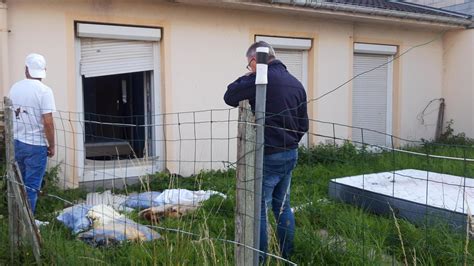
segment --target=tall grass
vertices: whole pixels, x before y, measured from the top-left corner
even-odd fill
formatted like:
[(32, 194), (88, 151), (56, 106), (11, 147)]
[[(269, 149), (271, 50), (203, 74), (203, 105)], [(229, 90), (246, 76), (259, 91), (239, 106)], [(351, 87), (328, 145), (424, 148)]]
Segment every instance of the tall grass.
[[(295, 250), (291, 260), (301, 265), (400, 265), (404, 264), (437, 265), (473, 264), (474, 245), (467, 241), (465, 233), (454, 231), (446, 224), (441, 223), (429, 226), (417, 225), (390, 215), (382, 216), (373, 214), (363, 209), (330, 200), (328, 196), (328, 183), (332, 178), (409, 168), (473, 177), (473, 164), (465, 161), (453, 161), (393, 152), (371, 153), (347, 143), (341, 146), (321, 145), (300, 151), (299, 162), (293, 174), (291, 194), (292, 206), (302, 206), (295, 212), (296, 222)], [(127, 243), (105, 248), (94, 248), (78, 240), (61, 224), (54, 219), (57, 211), (67, 207), (65, 203), (43, 195), (38, 204), (38, 219), (51, 221), (50, 225), (41, 229), (44, 242), (42, 253), (44, 264), (69, 265), (150, 265), (234, 265), (234, 245), (221, 239), (234, 240), (235, 170), (204, 172), (189, 178), (182, 178), (167, 174), (157, 174), (149, 177), (149, 189), (160, 190), (169, 188), (208, 189), (223, 192), (228, 198), (213, 197), (196, 212), (178, 219), (166, 218), (153, 227), (163, 236), (163, 240), (141, 243)], [(464, 156), (474, 159), (474, 153), (471, 148), (442, 146), (428, 144), (410, 150), (453, 156)], [(3, 244), (8, 242), (6, 203), (3, 199), (0, 203), (0, 240)], [(86, 194), (80, 190), (63, 191), (52, 187), (47, 192), (72, 200), (84, 199)], [(0, 264), (10, 263), (8, 244), (0, 245)], [(15, 258), (14, 264), (30, 264), (34, 262), (32, 254), (25, 251), (21, 257)], [(272, 234), (269, 252), (277, 253), (276, 237)], [(137, 212), (133, 212), (130, 217), (143, 224), (152, 224), (138, 217)], [(128, 186), (127, 191), (144, 191), (143, 185)], [(269, 258), (268, 265), (284, 265), (275, 259)]]

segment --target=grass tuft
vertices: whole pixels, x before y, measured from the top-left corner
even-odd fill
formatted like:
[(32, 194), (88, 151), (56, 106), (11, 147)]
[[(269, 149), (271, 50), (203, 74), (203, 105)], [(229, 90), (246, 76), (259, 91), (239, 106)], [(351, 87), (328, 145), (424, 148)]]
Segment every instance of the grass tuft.
[[(454, 231), (443, 221), (429, 226), (413, 224), (392, 215), (382, 216), (373, 214), (364, 209), (329, 200), (328, 193), (328, 183), (332, 178), (410, 168), (463, 176), (474, 176), (474, 165), (467, 161), (454, 161), (400, 153), (386, 152), (372, 153), (348, 143), (338, 146), (326, 144), (300, 150), (298, 166), (293, 173), (291, 195), (292, 207), (299, 206), (295, 213), (296, 223), (295, 250), (291, 260), (301, 265), (401, 265), (410, 263), (414, 265), (474, 265), (473, 251), (474, 247), (465, 232)], [(40, 229), (44, 242), (42, 254), (44, 264), (61, 265), (143, 265), (234, 265), (234, 245), (216, 239), (234, 240), (235, 183), (235, 170), (230, 170), (202, 172), (194, 176), (185, 178), (165, 173), (160, 173), (146, 177), (147, 183), (127, 187), (128, 192), (158, 191), (170, 188), (184, 188), (194, 190), (216, 190), (227, 195), (226, 199), (214, 195), (196, 212), (178, 219), (165, 218), (158, 224), (153, 224), (138, 217), (136, 211), (128, 216), (141, 223), (154, 226), (164, 239), (146, 243), (128, 243), (106, 248), (94, 248), (76, 239), (67, 228), (55, 220), (57, 213), (68, 205), (52, 197), (42, 196), (38, 203), (37, 219), (50, 221), (50, 225)], [(474, 158), (472, 147), (462, 146), (453, 147), (426, 142), (422, 147), (410, 147), (411, 151), (426, 152), (441, 155)], [(64, 190), (57, 187), (54, 180), (57, 175), (53, 169), (48, 174), (45, 192), (74, 201), (86, 198), (86, 193), (80, 189)], [(6, 200), (2, 199), (0, 203), (0, 241), (8, 244), (8, 229)], [(19, 257), (15, 258), (15, 264), (34, 264), (33, 255), (25, 249)], [(10, 264), (11, 260), (8, 245), (0, 245), (0, 264)], [(276, 239), (273, 233), (269, 245), (272, 252), (277, 252)], [(284, 265), (273, 258), (269, 258), (268, 265)], [(114, 193), (126, 193), (117, 189)]]

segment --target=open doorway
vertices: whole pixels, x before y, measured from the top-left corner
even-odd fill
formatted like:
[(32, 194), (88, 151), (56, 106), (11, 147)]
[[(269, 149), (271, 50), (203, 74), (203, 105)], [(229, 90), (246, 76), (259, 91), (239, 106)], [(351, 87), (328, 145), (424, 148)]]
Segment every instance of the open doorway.
[(151, 145), (147, 141), (151, 135), (151, 129), (145, 125), (149, 124), (151, 112), (151, 99), (150, 95), (151, 79), (151, 71), (142, 71), (140, 72), (129, 73), (92, 77), (82, 77), (84, 103), (85, 133), (85, 150), (87, 159), (98, 160), (108, 160), (142, 158), (146, 156), (151, 155), (150, 150)]

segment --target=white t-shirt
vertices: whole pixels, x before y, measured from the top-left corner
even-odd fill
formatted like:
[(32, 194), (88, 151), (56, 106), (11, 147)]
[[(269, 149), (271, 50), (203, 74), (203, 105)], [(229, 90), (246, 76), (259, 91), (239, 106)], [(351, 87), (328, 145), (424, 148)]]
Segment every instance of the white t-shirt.
[(45, 135), (42, 115), (45, 114), (55, 112), (56, 110), (54, 98), (52, 90), (40, 81), (32, 79), (25, 79), (16, 83), (11, 87), (9, 96), (13, 103), (14, 115), (13, 121), (14, 129), (14, 138), (26, 144), (46, 146), (47, 143)]

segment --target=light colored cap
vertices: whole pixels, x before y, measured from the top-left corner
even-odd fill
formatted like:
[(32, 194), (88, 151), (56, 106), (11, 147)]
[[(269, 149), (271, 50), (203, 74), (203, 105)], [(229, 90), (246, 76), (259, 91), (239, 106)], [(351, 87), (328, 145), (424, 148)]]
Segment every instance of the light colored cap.
[(46, 63), (45, 59), (42, 55), (34, 53), (32, 53), (27, 56), (25, 60), (25, 64), (28, 68), (28, 71), (31, 77), (36, 78), (40, 78), (42, 79), (46, 77)]

